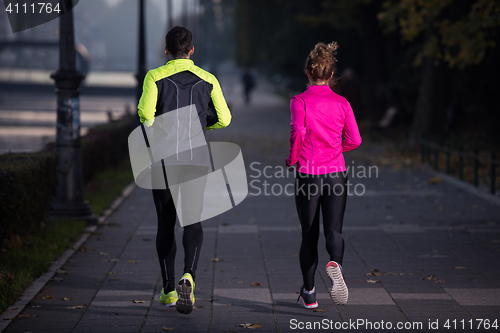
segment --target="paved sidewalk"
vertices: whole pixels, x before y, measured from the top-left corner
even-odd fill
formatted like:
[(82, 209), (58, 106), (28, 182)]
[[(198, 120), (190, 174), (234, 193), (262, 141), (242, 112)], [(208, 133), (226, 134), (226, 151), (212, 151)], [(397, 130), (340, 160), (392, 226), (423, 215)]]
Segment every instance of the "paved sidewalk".
[[(424, 331), (438, 319), (438, 331), (454, 331), (454, 326), (476, 332), (481, 319), (500, 325), (500, 207), (446, 183), (430, 185), (431, 173), (404, 168), (398, 171), (378, 170), (378, 177), (364, 179), (351, 177), (355, 184), (363, 184), (365, 195), (348, 197), (343, 234), (346, 241), (344, 271), (350, 294), (347, 306), (336, 307), (328, 294), (329, 280), (324, 269), (328, 261), (323, 238), (319, 244), (320, 263), (316, 277), (319, 311), (305, 309), (296, 303), (301, 282), (298, 255), (300, 244), (300, 230), (293, 197), (278, 192), (293, 178), (280, 177), (279, 171), (287, 154), (289, 116), (286, 103), (261, 91), (253, 106), (244, 108), (235, 96), (230, 96), (234, 115), (233, 124), (224, 131), (210, 133), (209, 139), (213, 141), (229, 140), (239, 144), (243, 151), (251, 193), (243, 203), (225, 214), (204, 222), (204, 241), (197, 273), (195, 310), (189, 315), (183, 315), (158, 303), (161, 281), (155, 247), (156, 219), (151, 192), (137, 188), (108, 220), (62, 268), (68, 274), (57, 274), (7, 328), (4, 332), (162, 332), (166, 328), (178, 332), (234, 332), (247, 331), (238, 324), (258, 324), (257, 332), (286, 332), (311, 327), (338, 331), (341, 324), (351, 330), (379, 331), (390, 323), (394, 332), (398, 323)], [(182, 229), (177, 229), (177, 278), (182, 272)], [(266, 196), (264, 190), (278, 194)], [(451, 330), (444, 326), (448, 319)]]

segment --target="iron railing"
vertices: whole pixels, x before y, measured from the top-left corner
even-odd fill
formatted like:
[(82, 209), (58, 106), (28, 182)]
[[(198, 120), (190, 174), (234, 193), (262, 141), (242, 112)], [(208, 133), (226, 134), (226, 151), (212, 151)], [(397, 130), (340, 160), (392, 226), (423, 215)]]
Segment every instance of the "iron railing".
[(451, 174), (451, 159), (454, 154), (458, 159), (458, 177), (460, 180), (464, 180), (464, 158), (468, 158), (472, 159), (473, 179), (473, 183), (475, 187), (479, 187), (479, 177), (480, 161), (487, 165), (489, 168), (489, 189), (491, 194), (495, 194), (496, 190), (496, 166), (500, 163), (496, 158), (495, 152), (491, 152), (490, 158), (479, 155), (479, 149), (474, 149), (473, 153), (465, 152), (463, 146), (459, 146), (458, 149), (454, 148), (448, 143), (444, 146), (438, 145), (437, 140), (433, 142), (423, 138), (420, 140), (421, 154), (421, 163), (432, 165), (435, 170), (440, 171), (440, 155), (444, 152), (445, 160), (445, 166), (444, 170), (446, 174)]

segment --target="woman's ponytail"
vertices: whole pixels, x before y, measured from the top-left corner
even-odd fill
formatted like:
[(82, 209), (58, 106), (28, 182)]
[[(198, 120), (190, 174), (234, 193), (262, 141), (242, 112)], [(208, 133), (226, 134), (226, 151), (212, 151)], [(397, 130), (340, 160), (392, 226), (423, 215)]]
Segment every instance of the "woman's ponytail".
[(336, 61), (337, 63), (336, 55), (338, 47), (337, 41), (336, 43), (335, 41), (329, 44), (321, 43), (316, 44), (314, 48), (307, 57), (305, 66), (305, 70), (310, 76), (312, 81), (324, 81), (330, 79), (332, 76), (332, 72), (336, 72)]

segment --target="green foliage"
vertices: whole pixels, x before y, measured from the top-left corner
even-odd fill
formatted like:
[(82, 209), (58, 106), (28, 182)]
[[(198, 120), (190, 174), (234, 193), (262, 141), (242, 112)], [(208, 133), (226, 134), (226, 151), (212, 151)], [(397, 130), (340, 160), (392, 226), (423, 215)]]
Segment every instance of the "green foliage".
[[(342, 1), (338, 6), (336, 1), (268, 0), (240, 0), (236, 2), (235, 15), (236, 58), (239, 65), (243, 67), (256, 67), (270, 75), (278, 74), (282, 77), (286, 77), (293, 89), (304, 89), (307, 78), (303, 71), (306, 57), (316, 43), (338, 41), (340, 46), (339, 61), (341, 67), (355, 67), (355, 64), (361, 62), (362, 55), (356, 47), (359, 43), (359, 35), (355, 31), (360, 24), (358, 19), (338, 14), (344, 21), (332, 21), (333, 10), (347, 10), (356, 14), (358, 10), (357, 4), (364, 0), (353, 0), (351, 5), (348, 1)], [(333, 22), (338, 26), (342, 26), (348, 32), (342, 35), (337, 34), (334, 28)]]
[(9, 237), (13, 234), (19, 234), (32, 229), (38, 227), (45, 217), (48, 209), (49, 203), (55, 191), (57, 181), (56, 176), (56, 170), (57, 160), (55, 154), (45, 153), (7, 153), (0, 156), (0, 242), (5, 237)]
[(362, 6), (370, 2), (371, 0), (340, 0), (335, 1), (327, 0), (321, 0), (321, 10), (317, 13), (312, 15), (303, 13), (297, 15), (297, 19), (311, 27), (316, 27), (322, 24), (327, 24), (337, 30), (345, 30), (352, 29), (361, 30), (362, 22), (360, 18), (361, 16)]
[(82, 137), (83, 173), (84, 182), (86, 183), (94, 179), (96, 173), (103, 171), (111, 166), (115, 167), (128, 156), (128, 137), (131, 131), (138, 126), (137, 117), (135, 116), (127, 116), (121, 119), (108, 123), (96, 126), (90, 129), (87, 135)]
[(414, 61), (416, 65), (421, 64), (423, 57), (432, 57), (446, 62), (449, 66), (462, 68), (468, 65), (477, 65), (483, 60), (487, 49), (495, 47), (495, 42), (500, 24), (500, 2), (495, 0), (478, 0), (465, 2), (456, 0), (388, 0), (383, 2), (383, 10), (378, 14), (378, 18), (383, 25), (386, 32), (392, 32), (399, 31), (404, 41), (413, 42), (423, 35), (424, 39), (423, 46)]
[(86, 226), (86, 223), (81, 221), (53, 221), (38, 228), (33, 229), (28, 233), (25, 232), (23, 237), (15, 236), (5, 243), (0, 256), (0, 314), (11, 304), (13, 304), (17, 296), (39, 276), (45, 272), (53, 260), (57, 259), (70, 244), (77, 237), (81, 234)]

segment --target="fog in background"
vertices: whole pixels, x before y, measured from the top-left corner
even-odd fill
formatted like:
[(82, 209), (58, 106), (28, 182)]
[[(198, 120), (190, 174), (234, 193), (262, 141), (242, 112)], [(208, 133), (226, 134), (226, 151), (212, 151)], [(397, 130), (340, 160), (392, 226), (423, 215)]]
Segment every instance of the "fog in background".
[[(75, 22), (75, 42), (83, 45), (88, 51), (91, 60), (90, 71), (114, 71), (137, 72), (138, 40), (139, 0), (81, 0), (73, 10)], [(185, 25), (192, 30), (195, 36), (195, 54), (193, 58), (198, 64), (210, 68), (214, 66), (215, 59), (223, 60), (218, 52), (217, 44), (222, 42), (226, 45), (222, 58), (230, 56), (234, 53), (231, 48), (230, 15), (224, 15), (226, 12), (230, 14), (232, 10), (229, 5), (232, 1), (219, 2), (210, 0), (172, 0), (173, 24)], [(147, 69), (154, 68), (163, 65), (168, 59), (164, 53), (165, 37), (167, 30), (167, 0), (145, 0), (145, 8)], [(0, 54), (0, 67), (56, 70), (58, 63), (58, 53), (56, 48), (30, 48), (14, 49), (6, 48)], [(35, 41), (58, 41), (59, 21), (55, 20), (22, 32), (13, 34), (5, 11), (0, 11), (0, 41), (30, 40)], [(211, 39), (210, 43), (200, 43)], [(185, 12), (188, 13), (187, 23)]]

